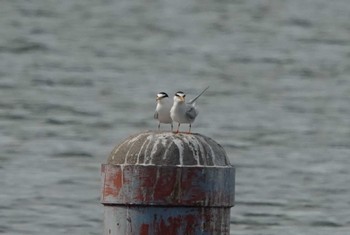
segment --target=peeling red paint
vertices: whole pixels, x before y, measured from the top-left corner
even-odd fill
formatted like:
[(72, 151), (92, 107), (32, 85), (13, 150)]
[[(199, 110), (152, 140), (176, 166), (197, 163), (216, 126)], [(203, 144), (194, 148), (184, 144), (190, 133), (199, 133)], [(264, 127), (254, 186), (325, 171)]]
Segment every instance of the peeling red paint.
[(165, 198), (174, 197), (174, 192), (178, 187), (176, 186), (177, 182), (177, 171), (170, 171), (166, 169), (160, 169), (159, 172), (160, 177), (156, 180), (154, 188), (154, 200), (161, 200)]
[(196, 220), (201, 219), (192, 214), (190, 214), (186, 216), (184, 220), (186, 221), (186, 226), (185, 230), (186, 234), (193, 234), (194, 230), (194, 229), (198, 227), (198, 221)]
[(157, 224), (155, 232), (157, 233), (155, 234), (162, 234), (173, 235), (177, 235), (178, 233), (178, 231), (181, 226), (181, 222), (184, 222), (178, 217), (169, 217), (166, 221), (162, 220)]
[(118, 196), (120, 190), (123, 185), (123, 174), (121, 170), (117, 168), (113, 168), (105, 167), (104, 172), (105, 176), (104, 179), (103, 198), (110, 196), (114, 196), (112, 197)]
[(152, 168), (147, 169), (147, 171), (143, 171), (138, 174), (139, 178), (138, 179), (138, 186), (135, 190), (136, 194), (136, 199), (142, 201), (152, 201), (153, 199), (152, 197), (154, 189), (154, 185), (157, 175), (157, 170), (159, 169), (155, 168), (151, 167)]
[(203, 176), (202, 172), (195, 168), (194, 170), (192, 169), (184, 169), (183, 171), (183, 175), (181, 183), (182, 187), (188, 189), (185, 196), (187, 197), (182, 200), (186, 200), (194, 203), (195, 202), (199, 203), (205, 201), (207, 195), (206, 190), (207, 192), (207, 187), (200, 184), (204, 182), (203, 180)]
[(212, 168), (194, 167), (184, 167), (180, 168), (176, 167), (146, 166), (134, 166), (128, 165), (123, 167), (115, 165), (105, 165), (102, 170), (103, 180), (102, 203), (130, 204), (151, 205), (167, 205), (228, 206), (233, 205), (234, 198), (232, 195), (234, 191), (234, 185), (225, 183), (227, 176), (234, 175), (234, 169), (230, 168), (223, 168), (220, 172), (216, 169)]
[(101, 201), (108, 210), (104, 209), (109, 222), (106, 226), (112, 231), (111, 235), (127, 234), (144, 235), (171, 235), (213, 234), (229, 235), (229, 228), (230, 208), (234, 203), (234, 183), (227, 183), (227, 177), (234, 177), (234, 168), (226, 168), (218, 169), (214, 167), (178, 167), (156, 166), (126, 165), (102, 165), (102, 194)]
[(140, 233), (140, 235), (148, 235), (149, 233), (148, 234), (149, 228), (149, 224), (141, 224)]

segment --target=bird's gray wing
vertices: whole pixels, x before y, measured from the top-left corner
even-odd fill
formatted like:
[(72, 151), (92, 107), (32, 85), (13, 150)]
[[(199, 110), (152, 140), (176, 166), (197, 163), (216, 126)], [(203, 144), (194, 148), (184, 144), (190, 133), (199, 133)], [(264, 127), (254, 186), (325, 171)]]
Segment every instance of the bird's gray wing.
[(158, 119), (158, 112), (156, 110), (154, 114), (154, 119)]
[(206, 91), (209, 87), (208, 85), (201, 93), (194, 98), (188, 102), (188, 104), (192, 104)]
[(198, 114), (198, 112), (194, 106), (190, 106), (190, 104), (187, 108), (186, 113), (186, 117), (191, 120), (194, 120)]

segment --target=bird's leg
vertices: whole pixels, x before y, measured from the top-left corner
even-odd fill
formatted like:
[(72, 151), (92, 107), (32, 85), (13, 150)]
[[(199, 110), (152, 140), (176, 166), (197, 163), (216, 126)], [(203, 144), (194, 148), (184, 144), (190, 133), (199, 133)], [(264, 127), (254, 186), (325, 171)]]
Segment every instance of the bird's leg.
[(158, 124), (158, 132), (160, 129), (160, 121)]
[(180, 122), (179, 124), (178, 122), (178, 127), (176, 133), (179, 133)]
[(173, 131), (173, 123), (171, 123), (171, 131)]
[(189, 125), (189, 130), (188, 134), (192, 133), (191, 132), (191, 122)]

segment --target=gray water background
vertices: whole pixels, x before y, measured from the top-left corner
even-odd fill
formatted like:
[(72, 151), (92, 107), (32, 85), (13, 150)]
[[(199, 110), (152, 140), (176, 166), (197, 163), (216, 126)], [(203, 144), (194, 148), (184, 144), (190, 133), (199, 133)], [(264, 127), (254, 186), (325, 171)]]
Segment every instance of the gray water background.
[(238, 235), (277, 235), (285, 234), (316, 235), (320, 234), (345, 235), (350, 234), (350, 77), (350, 2), (346, 0), (217, 0), (142, 1), (138, 0), (84, 0), (65, 1), (43, 0), (1, 0), (0, 5), (0, 233), (13, 235), (30, 234), (101, 234), (103, 207), (99, 204), (100, 182), (100, 166), (115, 145), (131, 134), (156, 128), (157, 124), (152, 118), (155, 105), (155, 93), (165, 90), (172, 96), (175, 91), (182, 90), (192, 97), (208, 84), (212, 87), (197, 102), (200, 113), (192, 130), (209, 136), (224, 146), (232, 162), (237, 168), (236, 205), (231, 211), (231, 233)]

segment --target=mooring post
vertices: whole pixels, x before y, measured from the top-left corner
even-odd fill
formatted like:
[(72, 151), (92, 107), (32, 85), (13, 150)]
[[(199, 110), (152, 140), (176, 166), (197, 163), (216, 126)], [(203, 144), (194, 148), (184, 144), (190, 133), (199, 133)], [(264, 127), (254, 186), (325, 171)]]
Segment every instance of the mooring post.
[(234, 204), (235, 168), (231, 165), (223, 148), (212, 139), (200, 134), (192, 134), (165, 132), (145, 132), (129, 137), (114, 149), (108, 158), (107, 163), (102, 165), (102, 179), (101, 202), (104, 206), (104, 235), (209, 235), (213, 234), (228, 235), (230, 231), (230, 209)]

